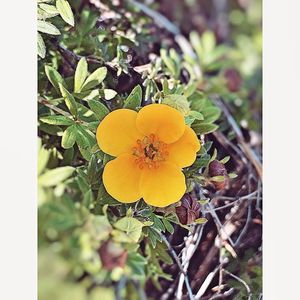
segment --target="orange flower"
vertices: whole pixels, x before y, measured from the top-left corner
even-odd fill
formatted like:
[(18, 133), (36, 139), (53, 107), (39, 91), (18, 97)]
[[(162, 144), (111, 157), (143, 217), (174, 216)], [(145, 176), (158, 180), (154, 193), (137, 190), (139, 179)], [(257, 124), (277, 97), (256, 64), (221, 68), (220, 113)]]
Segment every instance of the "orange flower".
[(127, 109), (118, 109), (108, 114), (98, 126), (96, 135), (99, 146), (104, 152), (116, 157), (105, 165), (103, 176), (103, 183), (108, 193), (117, 200), (124, 203), (132, 203), (142, 198), (150, 205), (161, 207), (167, 206), (180, 200), (186, 190), (185, 178), (181, 168), (189, 166), (196, 160), (196, 153), (200, 148), (200, 144), (194, 131), (184, 123), (184, 117), (178, 110), (163, 104), (152, 104), (144, 107), (138, 112)]

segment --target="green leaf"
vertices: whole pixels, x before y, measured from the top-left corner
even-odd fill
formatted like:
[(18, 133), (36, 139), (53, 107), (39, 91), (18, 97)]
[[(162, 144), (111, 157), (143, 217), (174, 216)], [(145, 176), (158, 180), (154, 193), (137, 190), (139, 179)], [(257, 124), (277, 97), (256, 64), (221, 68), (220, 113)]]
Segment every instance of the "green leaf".
[(177, 64), (175, 65), (179, 65), (181, 61), (181, 58), (177, 51), (173, 48), (172, 47), (169, 51), (169, 55), (172, 60)]
[(147, 259), (138, 253), (134, 252), (132, 254), (131, 252), (128, 256), (128, 259), (131, 260), (132, 260), (136, 263), (138, 264), (145, 265), (147, 264)]
[(114, 227), (126, 233), (127, 236), (130, 241), (137, 243), (141, 235), (142, 231), (143, 223), (136, 219), (131, 217), (124, 217), (116, 222), (114, 225)]
[(108, 204), (110, 206), (118, 206), (123, 204), (121, 203), (116, 200), (111, 196), (108, 194), (103, 184), (101, 184), (98, 191), (97, 198), (97, 202), (102, 205)]
[(73, 125), (69, 127), (64, 131), (62, 138), (62, 146), (64, 149), (68, 149), (72, 147), (73, 147), (74, 144), (76, 140), (76, 127)]
[(99, 121), (98, 120), (98, 119), (93, 111), (87, 107), (82, 104), (78, 102), (77, 101), (78, 117), (79, 119), (88, 123), (93, 122)]
[(160, 260), (170, 265), (173, 264), (173, 260), (167, 252), (167, 248), (164, 243), (160, 242), (158, 242), (156, 248), (155, 252), (159, 260)]
[(43, 20), (43, 21), (47, 19), (52, 18), (59, 14), (55, 7), (55, 6), (50, 5), (46, 4), (40, 4), (38, 7), (37, 14), (38, 20)]
[(168, 81), (166, 78), (163, 78), (161, 81), (163, 90), (162, 90), (165, 95), (168, 95), (170, 92)]
[(83, 131), (78, 130), (78, 125), (76, 125), (76, 141), (79, 147), (83, 149), (85, 149), (89, 147), (89, 142), (87, 138), (82, 132)]
[(86, 9), (84, 10), (83, 10), (80, 17), (81, 21), (80, 28), (81, 26), (81, 34), (84, 36), (95, 27), (98, 17), (99, 16), (92, 11), (93, 10)]
[(184, 117), (185, 123), (186, 125), (191, 126), (191, 125), (195, 120), (196, 119), (190, 116), (186, 116)]
[(199, 60), (202, 62), (202, 58), (203, 52), (202, 44), (199, 36), (197, 32), (196, 31), (192, 31), (190, 34), (190, 39), (191, 43), (197, 54)]
[(210, 178), (211, 181), (218, 182), (222, 182), (226, 179), (225, 178), (224, 176), (214, 176)]
[(90, 100), (89, 99), (88, 104), (91, 109), (95, 114), (99, 120), (102, 120), (109, 112), (108, 108), (103, 104), (100, 102), (96, 100)]
[(229, 178), (233, 179), (238, 177), (238, 175), (234, 173), (230, 173), (228, 174)]
[(55, 14), (57, 15), (59, 13), (55, 6), (54, 5), (44, 4), (46, 3), (41, 3), (40, 2), (39, 7), (45, 11), (50, 14)]
[(95, 241), (103, 241), (108, 239), (109, 235), (112, 230), (112, 228), (106, 215), (96, 215), (90, 214), (89, 217), (88, 222), (90, 226), (89, 232), (91, 233), (92, 237)]
[(100, 94), (98, 89), (93, 89), (95, 90), (91, 90), (83, 92), (74, 92), (73, 95), (76, 98), (80, 100), (83, 100), (88, 101), (92, 99), (99, 99), (99, 96)]
[(94, 153), (91, 157), (91, 159), (89, 162), (87, 170), (87, 179), (90, 185), (94, 185), (97, 184), (97, 188), (98, 187), (101, 180), (101, 167), (100, 169), (101, 164), (99, 162), (98, 164), (98, 159), (96, 155)]
[(161, 49), (160, 51), (160, 55), (164, 63), (171, 74), (176, 78), (177, 78), (178, 74), (178, 69), (175, 62), (167, 55), (167, 51), (165, 49)]
[(68, 166), (64, 167), (57, 167), (59, 168), (49, 170), (39, 177), (38, 182), (40, 186), (47, 187), (55, 186), (70, 177), (73, 173), (75, 169), (75, 168)]
[(55, 115), (51, 116), (49, 116), (41, 117), (40, 120), (45, 123), (53, 125), (73, 125), (74, 123), (74, 121), (69, 118), (65, 116)]
[(191, 115), (194, 119), (199, 120), (204, 120), (204, 118), (203, 114), (197, 111), (190, 111), (189, 114), (190, 117)]
[(147, 264), (147, 260), (141, 255), (135, 252), (130, 252), (127, 259), (127, 265), (132, 269), (133, 275), (134, 277), (142, 279), (145, 277), (145, 265)]
[(141, 106), (142, 96), (142, 89), (140, 85), (138, 85), (134, 87), (131, 92), (128, 96), (124, 102), (124, 103), (123, 107), (126, 108), (134, 110), (138, 107)]
[(199, 218), (195, 220), (194, 223), (199, 224), (203, 224), (207, 222), (208, 220), (205, 218)]
[(88, 128), (82, 125), (79, 124), (77, 125), (76, 126), (79, 132), (81, 132), (84, 137), (85, 135), (85, 137), (88, 141), (89, 147), (95, 146), (93, 145), (96, 143), (96, 139), (95, 134), (91, 132)]
[(100, 67), (91, 74), (86, 80), (83, 85), (81, 89), (81, 91), (85, 91), (91, 89), (96, 86), (100, 84), (105, 78), (107, 74), (107, 68), (105, 67)]
[(63, 131), (60, 126), (47, 124), (46, 123), (40, 122), (39, 126), (39, 130), (40, 130), (47, 133), (51, 135), (57, 136), (61, 136), (63, 133)]
[(61, 34), (58, 28), (56, 27), (52, 24), (48, 22), (40, 20), (38, 20), (37, 23), (37, 28), (39, 32), (46, 33), (52, 35), (59, 35)]
[(93, 193), (91, 189), (90, 189), (84, 193), (83, 201), (83, 205), (88, 208), (90, 208), (90, 207), (93, 203), (94, 202), (94, 198)]
[(53, 228), (60, 231), (64, 231), (75, 226), (77, 226), (81, 224), (81, 222), (78, 214), (78, 210), (75, 208), (73, 199), (70, 196), (64, 195), (61, 200), (61, 201), (52, 202), (48, 202), (47, 207), (49, 217), (47, 226), (50, 228), (52, 227)]
[(208, 100), (207, 99), (203, 92), (197, 91), (192, 94), (192, 95), (188, 97), (189, 102), (190, 100), (191, 105), (191, 109), (197, 111), (201, 112), (202, 110), (205, 106)]
[(106, 153), (104, 153), (103, 162), (104, 167), (107, 163), (113, 159), (114, 159), (114, 157)]
[(38, 32), (38, 39), (37, 37), (38, 47), (38, 54), (41, 58), (45, 58), (46, 51), (46, 47), (43, 39), (41, 35)]
[(59, 82), (59, 87), (62, 95), (69, 110), (73, 116), (77, 117), (77, 105), (75, 99), (72, 94), (70, 94), (66, 88), (60, 83)]
[(225, 157), (221, 160), (219, 161), (223, 164), (225, 164), (230, 160), (230, 156), (227, 156)]
[(56, 3), (56, 7), (63, 20), (67, 23), (72, 26), (74, 26), (74, 18), (72, 10), (68, 1), (64, 0), (57, 0)]
[(210, 200), (208, 199), (202, 199), (198, 201), (201, 205), (205, 205), (205, 204), (209, 203)]
[(199, 153), (202, 155), (207, 153), (210, 149), (213, 143), (212, 141), (209, 141), (207, 142), (203, 145), (202, 146)]
[(72, 148), (66, 149), (63, 154), (63, 159), (62, 164), (66, 166), (72, 164), (72, 161), (74, 157), (74, 151), (75, 153), (73, 146)]
[(74, 92), (79, 93), (84, 82), (88, 75), (88, 65), (86, 59), (87, 58), (82, 57), (78, 63), (76, 68), (74, 80)]
[(84, 147), (78, 146), (80, 153), (85, 160), (88, 161), (91, 159), (91, 155), (92, 155), (90, 151), (90, 149), (85, 146)]
[(207, 166), (210, 160), (210, 156), (209, 154), (206, 154), (202, 155), (199, 159), (198, 157), (193, 165), (194, 166), (198, 168), (205, 167)]
[(158, 230), (159, 231), (163, 231), (164, 233), (165, 229), (163, 222), (153, 213), (152, 213), (150, 217), (151, 221), (153, 221), (153, 223), (154, 223), (152, 227)]
[(207, 108), (202, 110), (202, 112), (201, 112), (204, 118), (204, 123), (212, 123), (217, 120), (220, 116), (221, 114), (221, 110), (217, 107), (209, 107)]
[(56, 90), (58, 92), (60, 92), (59, 83), (61, 83), (65, 88), (66, 86), (66, 84), (63, 78), (58, 72), (57, 70), (50, 66), (46, 65), (45, 68), (45, 72), (47, 76), (48, 79)]
[(43, 172), (47, 165), (50, 155), (50, 151), (48, 150), (43, 147), (42, 146), (39, 150), (38, 155), (38, 175), (39, 175)]
[(88, 153), (84, 152), (83, 154), (85, 157), (87, 153), (88, 154), (89, 160), (92, 154), (90, 148), (93, 147), (96, 142), (96, 139), (94, 134), (85, 127), (81, 125), (77, 124), (76, 125), (76, 141), (79, 147), (80, 146), (83, 150), (87, 150), (88, 148)]
[(214, 33), (211, 31), (208, 30), (204, 32), (201, 37), (204, 53), (205, 56), (211, 53), (214, 49), (216, 45), (216, 41)]
[(78, 174), (75, 179), (81, 192), (84, 194), (90, 189), (90, 186), (87, 181), (87, 177), (85, 173), (82, 169), (77, 168), (77, 170), (76, 170)]
[(215, 148), (211, 157), (210, 162), (216, 159), (217, 157), (217, 149)]
[(104, 97), (106, 100), (110, 100), (114, 98), (117, 94), (117, 92), (111, 89), (104, 89)]
[(191, 79), (189, 83), (184, 89), (184, 96), (188, 98), (189, 97), (196, 91), (197, 87), (197, 83), (192, 81)]
[(161, 242), (162, 240), (161, 236), (160, 236), (156, 230), (152, 228), (148, 228), (148, 237), (150, 240), (153, 247), (154, 249), (156, 246), (157, 240)]
[(218, 129), (218, 125), (214, 124), (198, 123), (193, 123), (192, 128), (197, 134), (207, 134), (213, 132)]
[(99, 126), (99, 121), (94, 121), (87, 124), (88, 129), (94, 132), (96, 131), (98, 126)]
[(40, 8), (46, 13), (44, 17), (49, 18), (51, 18), (59, 14), (59, 13), (54, 5), (52, 5), (41, 3), (40, 5), (39, 3), (39, 8)]
[(190, 109), (190, 107), (189, 103), (187, 99), (184, 95), (172, 94), (171, 95), (167, 95), (163, 100), (162, 103), (166, 104), (176, 109), (185, 115), (189, 113)]
[(144, 226), (148, 226), (146, 227), (151, 226), (153, 225), (153, 222), (149, 221), (145, 221), (143, 222)]
[[(115, 300), (115, 296), (114, 289), (112, 288), (101, 287), (97, 286), (98, 287), (93, 288), (89, 294), (88, 300), (97, 300), (101, 299), (110, 300)], [(74, 298), (77, 297), (78, 293), (79, 292), (75, 293), (74, 294)], [(71, 298), (73, 297), (68, 297)], [(75, 286), (77, 286), (76, 284)]]
[[(205, 58), (205, 64), (207, 65), (206, 67), (208, 71), (210, 70), (219, 69), (222, 65), (226, 65), (225, 61), (218, 61), (221, 57), (227, 54), (229, 49), (224, 45), (220, 44), (222, 45), (220, 45), (212, 51), (207, 54)], [(227, 62), (228, 64), (228, 61)]]
[(167, 231), (172, 234), (174, 233), (174, 229), (173, 225), (167, 220), (168, 219), (162, 218), (162, 221)]

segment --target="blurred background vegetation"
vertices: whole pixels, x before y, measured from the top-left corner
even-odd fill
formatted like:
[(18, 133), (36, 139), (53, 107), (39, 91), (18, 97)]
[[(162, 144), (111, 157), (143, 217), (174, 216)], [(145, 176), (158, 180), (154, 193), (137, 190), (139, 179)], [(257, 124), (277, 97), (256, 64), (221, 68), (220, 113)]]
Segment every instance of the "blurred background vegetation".
[[(261, 0), (146, 0), (142, 1), (132, 0), (38, 0), (38, 148), (38, 196), (39, 300), (152, 299), (262, 299), (261, 264), (261, 176), (262, 39)], [(185, 171), (189, 190), (180, 204), (164, 209), (149, 207), (142, 201), (132, 205), (121, 204), (108, 195), (101, 181), (103, 167), (111, 158), (98, 148), (95, 138), (95, 131), (99, 123), (110, 110), (123, 107), (138, 110), (141, 106), (158, 101), (176, 107), (185, 115), (186, 123), (191, 125), (202, 141), (203, 146), (194, 165)], [(234, 227), (230, 237), (224, 237), (220, 246), (215, 246), (224, 226)], [(219, 173), (212, 169), (212, 161), (220, 162), (225, 171)], [(194, 246), (186, 264), (187, 238)], [(181, 276), (182, 267), (187, 269), (187, 276)]]

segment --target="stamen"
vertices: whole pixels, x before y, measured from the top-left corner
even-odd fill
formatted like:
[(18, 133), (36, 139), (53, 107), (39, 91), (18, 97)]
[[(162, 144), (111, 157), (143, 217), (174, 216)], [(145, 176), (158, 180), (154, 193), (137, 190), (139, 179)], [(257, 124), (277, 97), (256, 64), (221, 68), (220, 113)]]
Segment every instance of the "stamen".
[(137, 157), (135, 161), (138, 166), (142, 169), (147, 166), (150, 169), (157, 169), (162, 161), (165, 161), (169, 153), (166, 151), (167, 147), (165, 143), (160, 141), (153, 133), (148, 136), (144, 136), (142, 140), (140, 139), (136, 140), (137, 145), (132, 148), (132, 154)]

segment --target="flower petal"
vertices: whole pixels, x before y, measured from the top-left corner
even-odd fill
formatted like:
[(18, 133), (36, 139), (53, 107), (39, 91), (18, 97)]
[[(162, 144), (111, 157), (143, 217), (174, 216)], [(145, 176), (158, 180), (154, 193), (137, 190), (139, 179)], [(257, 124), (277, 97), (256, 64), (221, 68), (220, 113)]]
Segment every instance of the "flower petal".
[(144, 168), (142, 174), (140, 183), (140, 187), (141, 195), (147, 204), (159, 207), (164, 207), (176, 202), (179, 201), (184, 194), (186, 190), (185, 177), (180, 168), (173, 164), (169, 163), (161, 163), (158, 169), (154, 169)]
[(124, 153), (128, 153), (132, 151), (132, 147), (135, 145), (137, 138), (138, 140), (141, 136), (136, 127), (137, 112), (127, 109), (117, 109), (110, 113), (102, 120), (97, 129), (96, 137), (99, 146), (101, 150), (113, 156), (117, 156)]
[(184, 117), (180, 112), (173, 108), (167, 105), (163, 104), (151, 104), (142, 108), (138, 113), (136, 122), (138, 130), (146, 135), (155, 134), (162, 141), (166, 143), (172, 143), (176, 141), (183, 135), (185, 128)]
[(195, 133), (190, 127), (186, 126), (185, 131), (183, 135), (179, 140), (174, 143), (168, 145), (168, 152), (169, 154), (167, 160), (174, 163), (180, 167), (186, 167), (192, 165), (196, 158), (196, 154), (200, 149), (200, 143)]
[(138, 166), (135, 162), (135, 156), (128, 154), (124, 154), (107, 163), (105, 166), (103, 174), (103, 182), (106, 189), (109, 194), (120, 202), (127, 203), (135, 202), (141, 198), (139, 190), (139, 184), (142, 170)]

